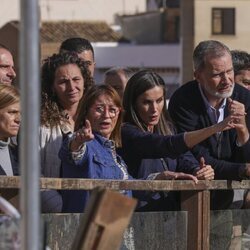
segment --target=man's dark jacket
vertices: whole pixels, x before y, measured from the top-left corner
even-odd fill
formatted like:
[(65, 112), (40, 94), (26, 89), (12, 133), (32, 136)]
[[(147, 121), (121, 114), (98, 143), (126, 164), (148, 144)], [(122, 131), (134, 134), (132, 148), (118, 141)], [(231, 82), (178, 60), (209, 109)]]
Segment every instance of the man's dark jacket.
[[(215, 173), (215, 179), (237, 180), (241, 180), (239, 174), (245, 166), (244, 162), (250, 162), (250, 140), (243, 146), (239, 148), (236, 144), (236, 132), (234, 128), (223, 132), (220, 134), (212, 136), (201, 143), (192, 148), (192, 152), (197, 159), (203, 156), (205, 159), (205, 163), (213, 166)], [(210, 126), (213, 124), (208, 114), (198, 86), (197, 81), (192, 81), (185, 84), (178, 89), (176, 91), (171, 98), (169, 104), (168, 109), (171, 117), (176, 127), (178, 132), (191, 131)], [(239, 85), (235, 84), (234, 90), (231, 98), (244, 104), (247, 113), (246, 120), (248, 124), (248, 130), (250, 127), (250, 91)], [(222, 202), (219, 197), (212, 207), (215, 208), (222, 209), (228, 207), (230, 202)], [(228, 110), (228, 102), (227, 100), (224, 115), (225, 117), (229, 115)], [(229, 200), (233, 197), (232, 192), (224, 192), (231, 197)]]

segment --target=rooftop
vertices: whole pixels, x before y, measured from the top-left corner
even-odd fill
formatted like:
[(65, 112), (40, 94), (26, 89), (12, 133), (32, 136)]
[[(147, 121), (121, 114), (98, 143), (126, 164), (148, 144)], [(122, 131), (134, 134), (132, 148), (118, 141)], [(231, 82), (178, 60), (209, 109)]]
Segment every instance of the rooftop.
[[(106, 22), (102, 21), (71, 21), (73, 22), (65, 21), (45, 21), (47, 22), (42, 22), (41, 31), (40, 30), (41, 40), (42, 43), (60, 43), (64, 40), (71, 37), (83, 37), (91, 42), (128, 42), (128, 40), (124, 39), (120, 33), (114, 31)], [(10, 25), (18, 29), (19, 27), (19, 21), (12, 21), (2, 26)]]

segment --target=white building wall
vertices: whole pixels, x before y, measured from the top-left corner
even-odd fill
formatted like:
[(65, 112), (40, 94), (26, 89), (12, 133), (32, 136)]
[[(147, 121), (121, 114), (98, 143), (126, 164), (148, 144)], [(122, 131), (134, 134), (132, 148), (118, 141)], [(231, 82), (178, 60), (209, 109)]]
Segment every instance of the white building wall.
[(119, 66), (123, 66), (136, 67), (140, 66), (143, 67), (175, 67), (179, 68), (181, 64), (180, 44), (160, 45), (133, 45), (119, 44), (119, 48), (115, 43), (111, 44), (92, 43), (95, 51), (96, 61), (98, 62), (98, 66), (102, 68), (109, 67), (120, 64)]
[(0, 17), (0, 28), (5, 24), (10, 21), (15, 20), (19, 20), (20, 14), (20, 4), (21, 0), (1, 0), (0, 5), (1, 12)]
[(114, 15), (118, 13), (121, 14), (132, 14), (145, 11), (146, 7), (146, 0), (40, 0), (41, 11), (43, 20), (93, 20), (91, 21), (100, 20), (104, 20), (111, 24), (114, 20)]
[[(238, 49), (245, 50), (250, 52), (250, 28), (249, 30), (250, 18), (249, 12), (250, 4), (250, 0), (195, 0), (195, 44), (198, 44), (200, 41), (210, 39), (219, 40), (229, 46), (230, 49)], [(236, 12), (236, 35), (212, 35), (211, 31), (212, 19), (211, 21), (212, 16), (211, 11), (212, 13), (212, 8), (216, 7), (221, 8), (235, 8)]]
[[(174, 68), (181, 69), (181, 48), (179, 44), (163, 45), (131, 45), (121, 44), (118, 46), (114, 43), (106, 44), (108, 43), (94, 43), (93, 45), (95, 53), (96, 68), (95, 75), (95, 79), (97, 83), (101, 83), (103, 80), (103, 73), (102, 69), (109, 68), (115, 66), (122, 66), (134, 68), (161, 68), (165, 69), (170, 68)], [(169, 73), (162, 73), (160, 74), (164, 79), (166, 83), (176, 84), (180, 84), (180, 74), (173, 71), (173, 74)]]

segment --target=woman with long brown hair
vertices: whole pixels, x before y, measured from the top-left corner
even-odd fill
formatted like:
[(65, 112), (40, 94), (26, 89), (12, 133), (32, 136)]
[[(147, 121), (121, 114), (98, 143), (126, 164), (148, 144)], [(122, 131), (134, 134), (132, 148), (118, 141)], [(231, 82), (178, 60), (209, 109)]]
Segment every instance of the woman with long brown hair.
[[(61, 54), (55, 54), (45, 60), (42, 66), (42, 99), (41, 116), (40, 139), (41, 167), (42, 176), (55, 178), (60, 177), (61, 171), (61, 162), (58, 156), (58, 153), (65, 135), (74, 130), (75, 122), (77, 118), (76, 112), (78, 105), (84, 94), (93, 83), (93, 79), (90, 75), (87, 64), (80, 59), (75, 53), (65, 53)], [(42, 192), (42, 212), (61, 212), (62, 204), (61, 194), (55, 190)]]

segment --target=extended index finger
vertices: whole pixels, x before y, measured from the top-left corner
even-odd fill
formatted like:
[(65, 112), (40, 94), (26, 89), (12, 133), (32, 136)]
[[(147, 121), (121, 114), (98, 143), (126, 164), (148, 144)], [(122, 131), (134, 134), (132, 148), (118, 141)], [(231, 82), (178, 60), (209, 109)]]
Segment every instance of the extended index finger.
[(87, 118), (85, 121), (85, 128), (87, 129), (91, 129), (91, 124), (89, 120)]
[(205, 161), (204, 157), (201, 157), (200, 160), (200, 168), (204, 168), (206, 165), (205, 166)]

